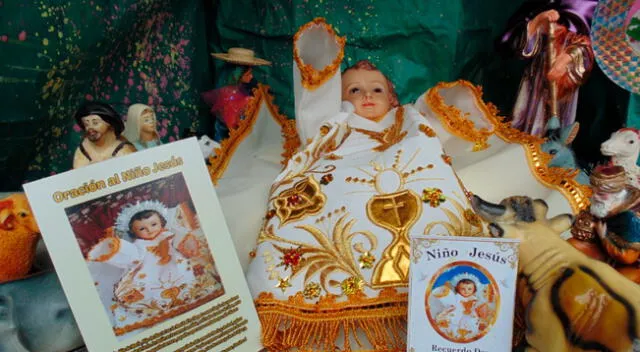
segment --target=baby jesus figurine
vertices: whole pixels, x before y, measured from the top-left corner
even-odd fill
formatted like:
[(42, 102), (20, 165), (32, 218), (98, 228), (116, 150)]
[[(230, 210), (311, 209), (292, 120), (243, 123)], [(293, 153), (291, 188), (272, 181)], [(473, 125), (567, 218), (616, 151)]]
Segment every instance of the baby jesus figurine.
[(307, 350), (333, 350), (339, 344), (344, 351), (370, 349), (399, 350), (405, 347), (406, 321), (408, 274), (410, 262), (410, 235), (420, 234), (477, 236), (483, 234), (483, 225), (471, 210), (464, 190), (450, 166), (439, 141), (426, 119), (411, 105), (400, 106), (392, 82), (370, 62), (361, 61), (339, 74), (344, 42), (322, 19), (317, 19), (301, 28), (294, 38), (296, 118), (301, 139), (310, 141), (302, 151), (292, 157), (270, 188), (267, 211), (247, 277), (263, 326), (262, 342), (266, 348), (276, 350), (303, 348)]

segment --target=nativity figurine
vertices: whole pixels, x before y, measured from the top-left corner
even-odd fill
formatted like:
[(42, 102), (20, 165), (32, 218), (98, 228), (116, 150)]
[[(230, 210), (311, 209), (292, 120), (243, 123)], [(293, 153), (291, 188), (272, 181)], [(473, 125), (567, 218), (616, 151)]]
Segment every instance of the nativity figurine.
[(76, 122), (84, 132), (85, 135), (75, 153), (73, 160), (73, 167), (74, 169), (115, 157), (132, 153), (136, 151), (135, 147), (122, 136), (124, 128), (124, 124), (118, 113), (108, 104), (100, 102), (87, 101), (79, 108), (74, 117)]
[(524, 307), (527, 325), (525, 336), (526, 340), (526, 351), (543, 351), (566, 352), (580, 350), (619, 351), (637, 351), (640, 330), (640, 302), (637, 298), (640, 294), (640, 286), (626, 278), (606, 263), (589, 257), (571, 246), (559, 236), (572, 226), (573, 217), (568, 213), (547, 218), (548, 207), (544, 201), (523, 197), (511, 197), (498, 204), (489, 203), (474, 195), (472, 204), (478, 215), (490, 223), (489, 230), (492, 236), (520, 240), (518, 269), (521, 281), (518, 292), (519, 302)]
[(149, 106), (142, 104), (134, 104), (129, 107), (125, 124), (125, 128), (123, 134), (126, 139), (135, 146), (136, 150), (141, 150), (160, 145), (162, 144), (157, 128), (157, 119), (154, 110)]
[(250, 49), (238, 48), (230, 48), (227, 53), (216, 53), (212, 54), (213, 57), (224, 61), (225, 63), (217, 76), (217, 81), (216, 88), (202, 94), (203, 99), (210, 108), (210, 112), (214, 118), (214, 140), (219, 142), (228, 137), (229, 129), (234, 129), (238, 128), (239, 121), (244, 118), (245, 109), (253, 96), (253, 90), (259, 85), (253, 75), (253, 66), (271, 65), (269, 61), (256, 57), (254, 52)]
[(591, 182), (593, 194), (589, 211), (584, 211), (579, 214), (571, 230), (572, 236), (569, 243), (590, 257), (609, 263), (630, 280), (640, 283), (640, 269), (637, 262), (640, 257), (640, 219), (637, 213), (637, 209), (640, 204), (640, 189), (628, 184), (625, 171), (621, 166), (607, 165), (597, 167), (591, 175)]
[(578, 87), (585, 82), (594, 64), (594, 57), (589, 36), (590, 20), (597, 1), (583, 1), (563, 0), (559, 1), (527, 1), (510, 21), (509, 28), (499, 41), (504, 51), (512, 51), (518, 57), (532, 61), (524, 73), (512, 114), (514, 127), (536, 136), (543, 136), (548, 119), (553, 116), (558, 116), (562, 127), (572, 124), (576, 118)]

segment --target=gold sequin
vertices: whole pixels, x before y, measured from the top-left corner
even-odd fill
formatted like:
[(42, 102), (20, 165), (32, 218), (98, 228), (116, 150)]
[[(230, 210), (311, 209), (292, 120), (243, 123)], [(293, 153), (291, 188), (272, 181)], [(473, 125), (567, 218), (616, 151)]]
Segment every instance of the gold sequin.
[(306, 284), (304, 289), (303, 294), (306, 299), (313, 299), (319, 297), (321, 293), (321, 288), (319, 284), (315, 282), (310, 282)]
[(364, 280), (360, 277), (349, 277), (341, 282), (340, 286), (341, 286), (343, 293), (344, 294), (348, 296), (361, 292), (364, 287)]
[(366, 251), (366, 252), (360, 255), (359, 258), (360, 267), (364, 269), (371, 269), (373, 266), (374, 261), (375, 263), (375, 257), (368, 251)]
[(422, 201), (429, 204), (430, 206), (434, 208), (438, 207), (442, 203), (446, 201), (446, 198), (441, 189), (437, 188), (425, 188), (422, 193)]
[(281, 289), (283, 293), (285, 292), (287, 288), (292, 286), (292, 285), (289, 281), (290, 277), (288, 276), (284, 278), (281, 278), (283, 277), (278, 278), (278, 283), (275, 287)]

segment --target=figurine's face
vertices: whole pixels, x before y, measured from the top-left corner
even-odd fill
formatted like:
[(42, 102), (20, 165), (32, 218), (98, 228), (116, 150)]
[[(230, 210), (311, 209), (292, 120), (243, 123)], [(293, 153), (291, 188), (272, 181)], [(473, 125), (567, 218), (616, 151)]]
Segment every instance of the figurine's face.
[(386, 77), (378, 70), (351, 69), (346, 71), (342, 76), (342, 100), (351, 102), (355, 108), (355, 113), (365, 118), (375, 121), (380, 121), (391, 108), (391, 101), (390, 88), (388, 85)]
[(157, 214), (154, 214), (149, 217), (145, 219), (137, 220), (133, 221), (131, 225), (131, 232), (138, 238), (147, 240), (151, 240), (158, 236), (162, 232), (163, 228), (161, 220)]
[(458, 293), (464, 297), (468, 297), (474, 294), (475, 292), (475, 285), (472, 283), (459, 283), (457, 289)]
[(141, 132), (145, 132), (152, 133), (156, 131), (156, 118), (155, 114), (152, 110), (146, 109), (142, 114), (140, 118), (140, 128)]
[(240, 80), (241, 82), (246, 84), (250, 83), (253, 78), (252, 69), (253, 68), (248, 68), (242, 75)]
[(90, 115), (84, 117), (81, 119), (88, 139), (93, 142), (99, 141), (106, 133), (112, 129), (111, 125), (104, 121), (100, 116), (96, 115)]

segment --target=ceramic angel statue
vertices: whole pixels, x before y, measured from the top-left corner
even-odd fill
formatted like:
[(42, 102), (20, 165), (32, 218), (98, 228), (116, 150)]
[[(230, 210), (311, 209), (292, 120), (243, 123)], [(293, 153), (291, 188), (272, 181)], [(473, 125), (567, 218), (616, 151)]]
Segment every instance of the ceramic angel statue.
[[(210, 276), (204, 275), (206, 270), (196, 259), (200, 253), (200, 241), (186, 229), (175, 226), (171, 230), (167, 229), (168, 210), (165, 205), (157, 201), (145, 201), (123, 207), (116, 220), (115, 227), (116, 233), (133, 237), (135, 241), (131, 242), (116, 236), (107, 236), (95, 245), (87, 255), (86, 261), (105, 263), (123, 270), (123, 274), (115, 285), (112, 310), (114, 317), (116, 335), (122, 335), (137, 329), (153, 325), (163, 320), (179, 314), (222, 287), (220, 282), (211, 280)], [(199, 279), (204, 276), (209, 279), (206, 284)]]
[[(365, 343), (396, 349), (405, 344), (394, 337), (404, 334), (409, 263), (409, 238), (412, 233), (477, 236), (483, 234), (483, 226), (470, 208), (465, 191), (456, 177), (430, 125), (412, 105), (400, 106), (392, 82), (370, 62), (362, 61), (340, 73), (343, 41), (320, 19), (303, 26), (295, 38), (296, 121), (301, 140), (311, 140), (302, 151), (293, 156), (271, 187), (267, 212), (255, 254), (247, 275), (261, 319), (268, 323), (263, 325), (263, 342), (268, 349), (285, 350), (297, 347), (331, 349), (336, 345), (339, 332), (346, 331), (345, 345)], [(356, 340), (350, 327), (362, 329), (367, 337)], [(320, 72), (313, 67), (328, 67)]]
[(157, 131), (157, 121), (155, 111), (150, 107), (143, 104), (134, 104), (129, 107), (123, 135), (135, 146), (137, 150), (141, 150), (163, 144)]

